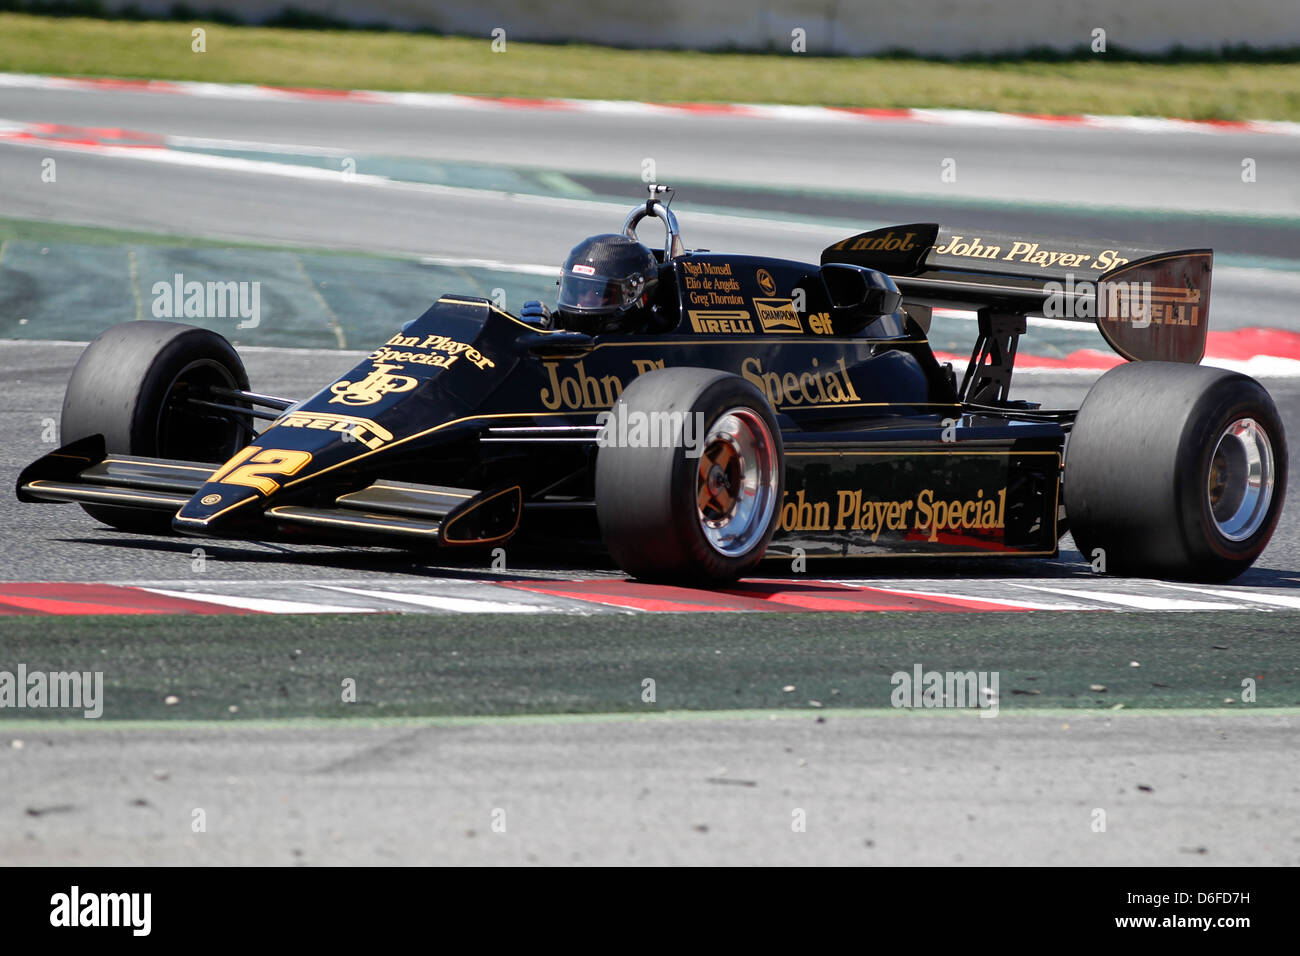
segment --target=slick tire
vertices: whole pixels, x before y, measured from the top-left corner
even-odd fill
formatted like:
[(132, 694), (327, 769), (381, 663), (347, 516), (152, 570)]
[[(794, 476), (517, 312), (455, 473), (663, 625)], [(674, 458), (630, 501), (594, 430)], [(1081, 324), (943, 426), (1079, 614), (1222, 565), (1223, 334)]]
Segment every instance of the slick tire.
[(1066, 446), (1063, 490), (1068, 524), (1083, 558), (1109, 573), (1209, 582), (1230, 580), (1245, 571), (1265, 548), (1277, 524), (1285, 495), (1288, 455), (1283, 427), (1273, 400), (1259, 383), (1244, 375), (1219, 369), (1160, 362), (1138, 362), (1111, 369), (1096, 382), (1082, 405)]
[[(763, 556), (776, 528), (783, 487), (783, 445), (776, 417), (762, 392), (740, 377), (714, 370), (685, 368), (650, 371), (636, 379), (616, 404), (602, 432), (596, 461), (595, 492), (598, 518), (604, 543), (617, 564), (632, 576), (648, 580), (712, 583), (730, 581), (752, 569)], [(646, 424), (638, 438), (636, 422)]]
[[(108, 453), (222, 464), (242, 446), (248, 434), (244, 428), (229, 420), (177, 402), (178, 396), (188, 389), (214, 385), (247, 390), (249, 383), (242, 361), (227, 339), (209, 330), (162, 321), (140, 321), (118, 324), (102, 332), (83, 352), (73, 371), (62, 406), (61, 439), (65, 444), (96, 434), (103, 435)], [(123, 530), (150, 533), (171, 533), (171, 515), (153, 510), (82, 504), (84, 510), (100, 521)]]

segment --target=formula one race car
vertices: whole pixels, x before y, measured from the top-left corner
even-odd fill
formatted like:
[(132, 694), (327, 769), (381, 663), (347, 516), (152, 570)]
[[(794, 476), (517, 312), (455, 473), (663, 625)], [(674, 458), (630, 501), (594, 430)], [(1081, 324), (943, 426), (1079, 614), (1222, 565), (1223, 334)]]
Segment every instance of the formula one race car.
[[(1198, 365), (1207, 336), (1212, 251), (1162, 252), (1095, 242), (959, 235), (930, 223), (863, 232), (823, 250), (819, 264), (684, 249), (675, 217), (654, 186), (623, 224), (629, 238), (646, 216), (662, 220), (667, 242), (654, 255), (654, 327), (589, 332), (514, 316), (482, 298), (445, 295), (343, 375), (303, 402), (256, 394), (233, 347), (215, 331), (148, 320), (111, 327), (90, 344), (75, 368), (63, 405), (63, 447), (26, 467), (16, 485), (24, 502), (77, 502), (94, 517), (119, 529), (218, 537), (441, 547), (494, 546), (545, 517), (550, 528), (596, 527), (616, 563), (636, 577), (704, 582), (734, 579), (768, 556), (1054, 556), (1067, 529), (1087, 561), (1107, 572), (1224, 581), (1247, 569), (1267, 545), (1282, 509), (1288, 460), (1282, 422), (1264, 387), (1244, 375)], [(1127, 362), (1101, 376), (1077, 411), (1008, 399), (1017, 343), (1029, 316), (1046, 313), (1094, 323)], [(934, 305), (978, 310), (978, 339), (961, 380), (932, 353), (926, 337)]]

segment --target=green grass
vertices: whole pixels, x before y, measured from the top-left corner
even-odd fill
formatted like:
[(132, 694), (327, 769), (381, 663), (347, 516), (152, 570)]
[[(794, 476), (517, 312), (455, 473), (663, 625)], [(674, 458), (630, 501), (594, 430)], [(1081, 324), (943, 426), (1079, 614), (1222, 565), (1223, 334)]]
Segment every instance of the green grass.
[[(663, 101), (739, 101), (866, 107), (943, 107), (1050, 113), (1097, 113), (1174, 116), (1199, 119), (1300, 119), (1300, 62), (1141, 62), (1102, 55), (1087, 59), (944, 62), (895, 58), (827, 58), (790, 54), (713, 54), (667, 51), (630, 51), (582, 45), (509, 44), (505, 53), (493, 53), (489, 38), (456, 38), (407, 33), (241, 27), (210, 23), (117, 21), (0, 14), (0, 71), (177, 79), (338, 88), (361, 88), (556, 97), (651, 99)], [(191, 52), (191, 30), (200, 26), (206, 30), (206, 53)]]

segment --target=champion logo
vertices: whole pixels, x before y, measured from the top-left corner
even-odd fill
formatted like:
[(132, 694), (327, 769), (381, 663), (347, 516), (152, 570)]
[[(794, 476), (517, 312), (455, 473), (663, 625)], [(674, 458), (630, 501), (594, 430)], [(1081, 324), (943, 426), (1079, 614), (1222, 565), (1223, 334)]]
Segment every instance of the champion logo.
[(594, 275), (596, 271), (594, 267), (582, 264), (575, 264), (572, 268), (572, 272), (589, 276)]

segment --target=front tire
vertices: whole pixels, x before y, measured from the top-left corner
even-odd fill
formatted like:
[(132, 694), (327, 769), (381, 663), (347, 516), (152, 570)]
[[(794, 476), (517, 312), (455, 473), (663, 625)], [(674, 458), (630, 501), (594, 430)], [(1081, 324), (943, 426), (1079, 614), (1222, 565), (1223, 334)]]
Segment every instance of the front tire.
[[(96, 434), (104, 435), (106, 452), (219, 464), (229, 459), (245, 442), (249, 433), (244, 426), (181, 402), (183, 395), (212, 386), (247, 390), (248, 376), (236, 351), (225, 338), (209, 330), (170, 322), (140, 321), (119, 324), (104, 331), (86, 348), (75, 367), (65, 395), (61, 418), (61, 439), (65, 444)], [(98, 520), (123, 530), (151, 533), (171, 533), (171, 516), (154, 510), (83, 504), (83, 509)]]
[(1230, 580), (1246, 570), (1266, 547), (1276, 526), (1285, 494), (1288, 461), (1285, 434), (1275, 405), (1263, 386), (1248, 376), (1220, 369), (1161, 362), (1140, 362), (1117, 367), (1101, 377), (1084, 400), (1067, 445), (1063, 489), (1069, 527), (1086, 561), (1104, 557), (1107, 572), (1208, 582)]
[[(650, 580), (726, 582), (749, 572), (762, 557), (776, 529), (783, 486), (783, 446), (775, 415), (762, 392), (738, 376), (713, 370), (686, 368), (650, 371), (637, 379), (623, 394), (612, 411), (596, 461), (596, 505), (604, 543), (618, 565), (633, 576)], [(688, 423), (675, 437), (692, 439), (693, 448), (682, 447), (686, 441), (656, 442), (653, 423), (639, 444), (624, 440), (636, 433), (618, 423), (673, 421)]]

